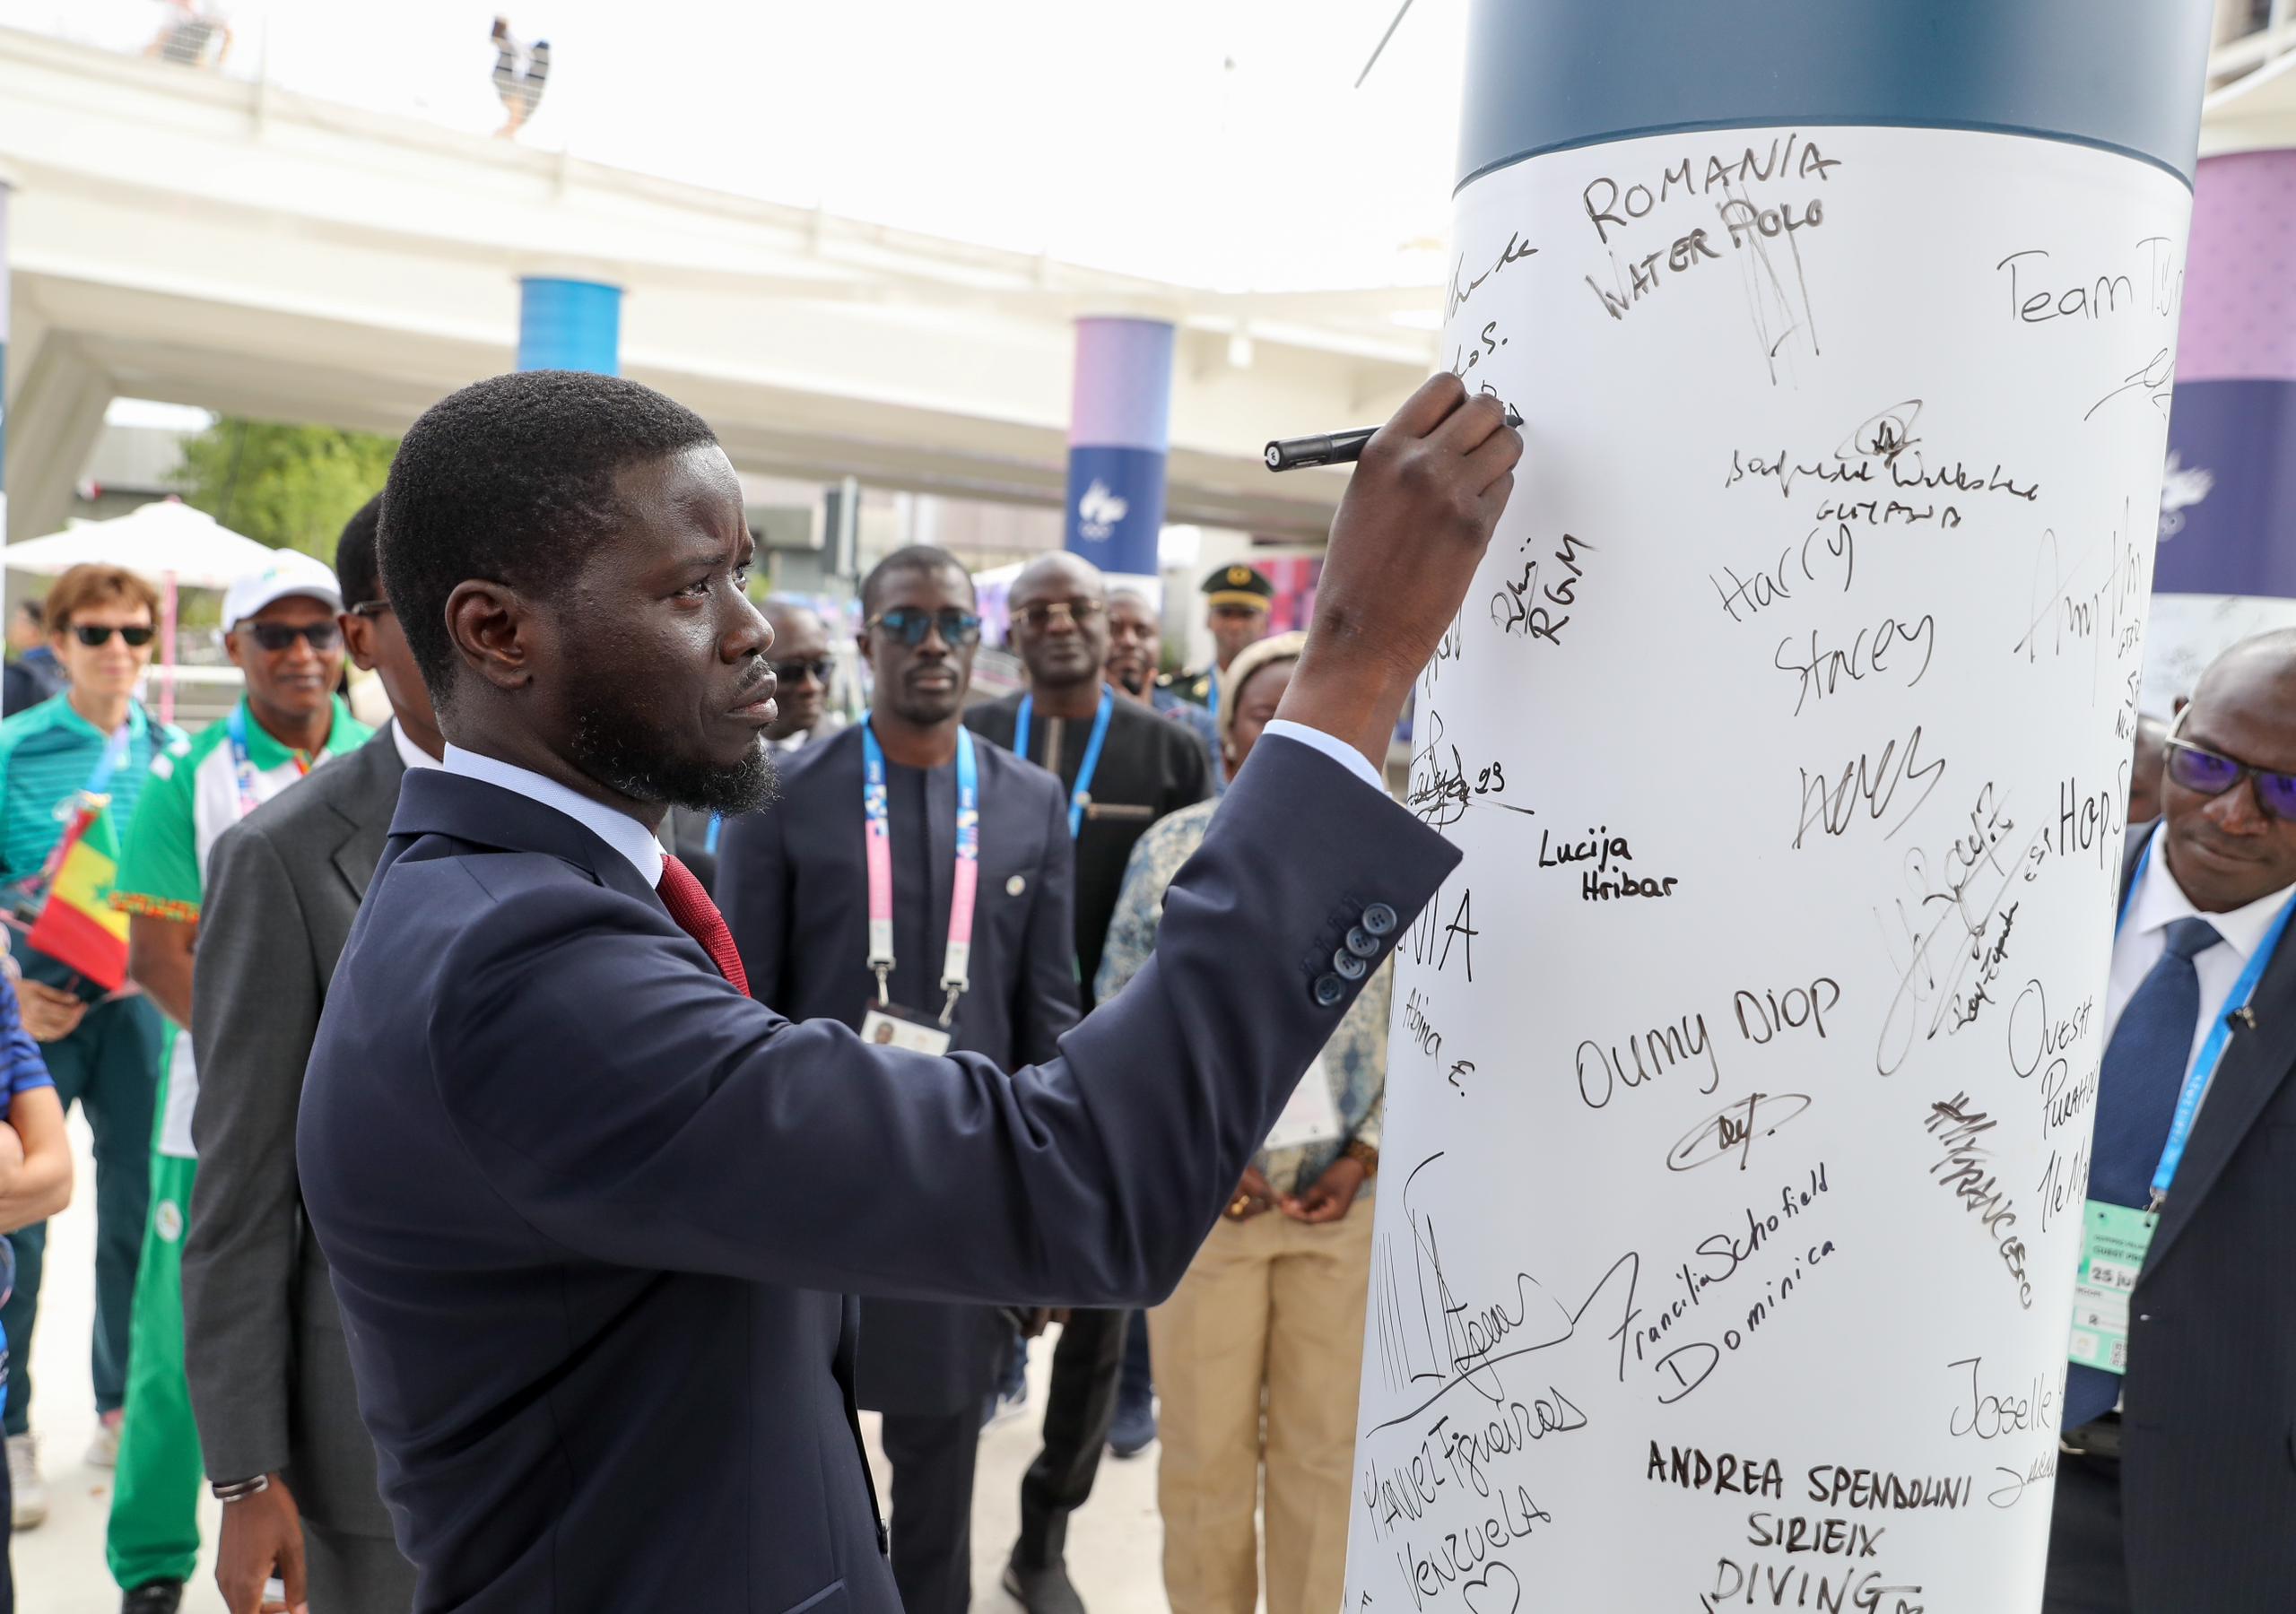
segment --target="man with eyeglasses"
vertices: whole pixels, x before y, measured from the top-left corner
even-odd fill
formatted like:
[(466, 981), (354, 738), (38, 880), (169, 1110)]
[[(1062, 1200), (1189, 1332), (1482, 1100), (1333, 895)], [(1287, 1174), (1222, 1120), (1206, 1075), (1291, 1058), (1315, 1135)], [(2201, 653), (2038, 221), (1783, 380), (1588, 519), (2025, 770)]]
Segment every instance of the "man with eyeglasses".
[[(1056, 551), (1030, 563), (1014, 580), (1009, 598), (1013, 643), (1029, 672), (1026, 691), (969, 711), (967, 725), (1058, 776), (1067, 800), (1066, 828), (1075, 845), (1075, 950), (1086, 1010), (1132, 846), (1154, 821), (1211, 795), (1210, 760), (1192, 733), (1131, 700), (1118, 698), (1103, 680), (1109, 638), (1106, 583), (1099, 568), (1077, 555)], [(1080, 1614), (1083, 1606), (1064, 1566), (1067, 1517), (1088, 1499), (1116, 1412), (1128, 1311), (1074, 1311), (1057, 1343), (1040, 1453), (1022, 1480), (1020, 1533), (1005, 1573), (1004, 1586), (1034, 1614)]]
[(282, 550), (266, 567), (235, 580), (223, 599), (226, 651), (245, 676), (246, 692), (227, 717), (160, 756), (129, 829), (111, 900), (129, 915), (129, 975), (170, 1021), (161, 1082), (161, 1120), (152, 1141), (151, 1206), (135, 1286), (126, 1413), (106, 1548), (113, 1576), (125, 1592), (122, 1614), (170, 1614), (198, 1555), (196, 1502), (204, 1470), (184, 1368), (181, 1255), (196, 1168), (191, 1126), (198, 1089), (191, 1038), (194, 962), (209, 855), (222, 833), (327, 759), (352, 751), (370, 735), (335, 692), (342, 670), (341, 595), (335, 572), (311, 556)]
[[(0, 896), (19, 923), (29, 921), (48, 888), (48, 864), (83, 790), (106, 795), (114, 835), (125, 833), (157, 756), (179, 734), (149, 716), (135, 694), (152, 658), (159, 596), (148, 580), (114, 566), (83, 565), (65, 572), (49, 591), (46, 609), (54, 658), (66, 680), (62, 691), (0, 724)], [(150, 1147), (162, 1030), (159, 1015), (143, 996), (110, 993), (68, 965), (31, 949), (18, 938), (13, 950), (24, 1028), (39, 1042), (63, 1105), (81, 1104), (94, 1140), (97, 1301), (90, 1359), (99, 1427), (86, 1455), (90, 1463), (109, 1468), (116, 1460), (127, 1367), (131, 1303), (148, 1209)], [(48, 1495), (30, 1425), (30, 1354), (43, 1270), (48, 1227), (41, 1221), (12, 1234), (19, 1267), (14, 1294), (0, 1312), (0, 1326), (15, 1344), (16, 1372), (7, 1390), (4, 1424), (16, 1528), (31, 1529), (47, 1515)]]
[[(958, 1048), (1009, 1071), (1048, 1060), (1079, 1017), (1071, 913), (1073, 853), (1059, 781), (974, 736), (961, 721), (981, 628), (972, 581), (949, 551), (920, 545), (891, 553), (865, 580), (860, 648), (873, 672), (874, 699), (864, 722), (783, 760), (781, 796), (770, 809), (727, 821), (716, 892), (755, 994), (796, 1018), (839, 1020), (869, 1041), (936, 1054)], [(883, 1414), (883, 1442), (891, 1470), (891, 1569), (906, 1614), (963, 1614), (971, 1592), (970, 1521), (981, 1417), (1011, 1345), (1011, 1325), (997, 1307), (978, 1304), (863, 1298), (858, 1310), (857, 1404)], [(778, 624), (771, 655), (785, 650)]]
[(2073, 1006), (2048, 1005), (2053, 1027), (2072, 1020), (2074, 1045), (2041, 1078), (2043, 1100), (2065, 1106), (2077, 1132), (2085, 1071), (2094, 1071), (2094, 1126), (2083, 1215), (2083, 1245), (2072, 1323), (2045, 1608), (2053, 1614), (2280, 1608), (2296, 1580), (2296, 1286), (2288, 1281), (2287, 1244), (2296, 1208), (2296, 946), (2283, 945), (2296, 889), (2296, 630), (2246, 640), (2212, 664), (2166, 738), (2160, 822), (2130, 829), (2099, 1043), (2084, 1040)]

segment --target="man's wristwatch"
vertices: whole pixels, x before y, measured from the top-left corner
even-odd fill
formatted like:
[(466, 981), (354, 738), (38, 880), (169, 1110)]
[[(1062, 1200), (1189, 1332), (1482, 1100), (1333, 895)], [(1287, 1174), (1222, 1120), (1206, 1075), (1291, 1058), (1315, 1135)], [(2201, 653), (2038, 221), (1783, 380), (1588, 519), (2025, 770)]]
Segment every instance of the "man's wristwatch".
[(247, 1500), (267, 1490), (272, 1483), (269, 1475), (265, 1474), (239, 1481), (213, 1483), (210, 1489), (218, 1500), (227, 1505)]
[(1360, 1140), (1351, 1140), (1343, 1150), (1343, 1157), (1355, 1160), (1363, 1167), (1367, 1178), (1375, 1178), (1378, 1171), (1379, 1151), (1377, 1146)]

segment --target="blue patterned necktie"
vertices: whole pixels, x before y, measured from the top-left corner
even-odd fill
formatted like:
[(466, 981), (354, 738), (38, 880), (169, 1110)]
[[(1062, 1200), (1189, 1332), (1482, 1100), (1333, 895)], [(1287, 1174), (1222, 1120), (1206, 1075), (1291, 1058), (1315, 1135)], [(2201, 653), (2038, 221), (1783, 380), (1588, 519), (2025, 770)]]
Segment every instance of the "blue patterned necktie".
[[(2149, 1202), (2152, 1180), (2165, 1146), (2192, 1053), (2200, 1014), (2200, 988), (2194, 957), (2223, 939), (2209, 921), (2195, 916), (2172, 922), (2166, 929), (2164, 951), (2127, 1002), (2101, 1061), (2088, 1198), (2124, 1206), (2141, 1207)], [(2064, 1427), (2073, 1428), (2109, 1410), (2119, 1397), (2120, 1375), (2072, 1363), (2066, 1384)]]

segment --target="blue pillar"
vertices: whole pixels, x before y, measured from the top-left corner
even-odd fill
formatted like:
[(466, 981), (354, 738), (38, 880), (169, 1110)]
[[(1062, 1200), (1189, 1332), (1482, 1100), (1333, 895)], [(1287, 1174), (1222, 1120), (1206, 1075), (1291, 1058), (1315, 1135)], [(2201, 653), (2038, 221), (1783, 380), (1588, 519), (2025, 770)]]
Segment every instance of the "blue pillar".
[(1158, 575), (1158, 543), (1163, 519), (1175, 329), (1169, 322), (1133, 317), (1088, 317), (1078, 321), (1067, 473), (1065, 545), (1109, 573), (1152, 579)]
[(556, 369), (618, 375), (622, 287), (599, 282), (552, 277), (522, 277), (517, 368), (521, 370)]

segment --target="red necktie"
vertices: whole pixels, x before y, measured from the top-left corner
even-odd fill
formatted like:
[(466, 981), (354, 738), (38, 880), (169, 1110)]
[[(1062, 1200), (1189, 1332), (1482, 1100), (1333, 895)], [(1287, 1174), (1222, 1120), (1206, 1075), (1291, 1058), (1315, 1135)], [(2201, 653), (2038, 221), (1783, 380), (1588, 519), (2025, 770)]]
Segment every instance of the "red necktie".
[(700, 943), (723, 975), (746, 996), (750, 990), (745, 970), (726, 921), (697, 877), (676, 857), (665, 853), (657, 893), (673, 920)]

